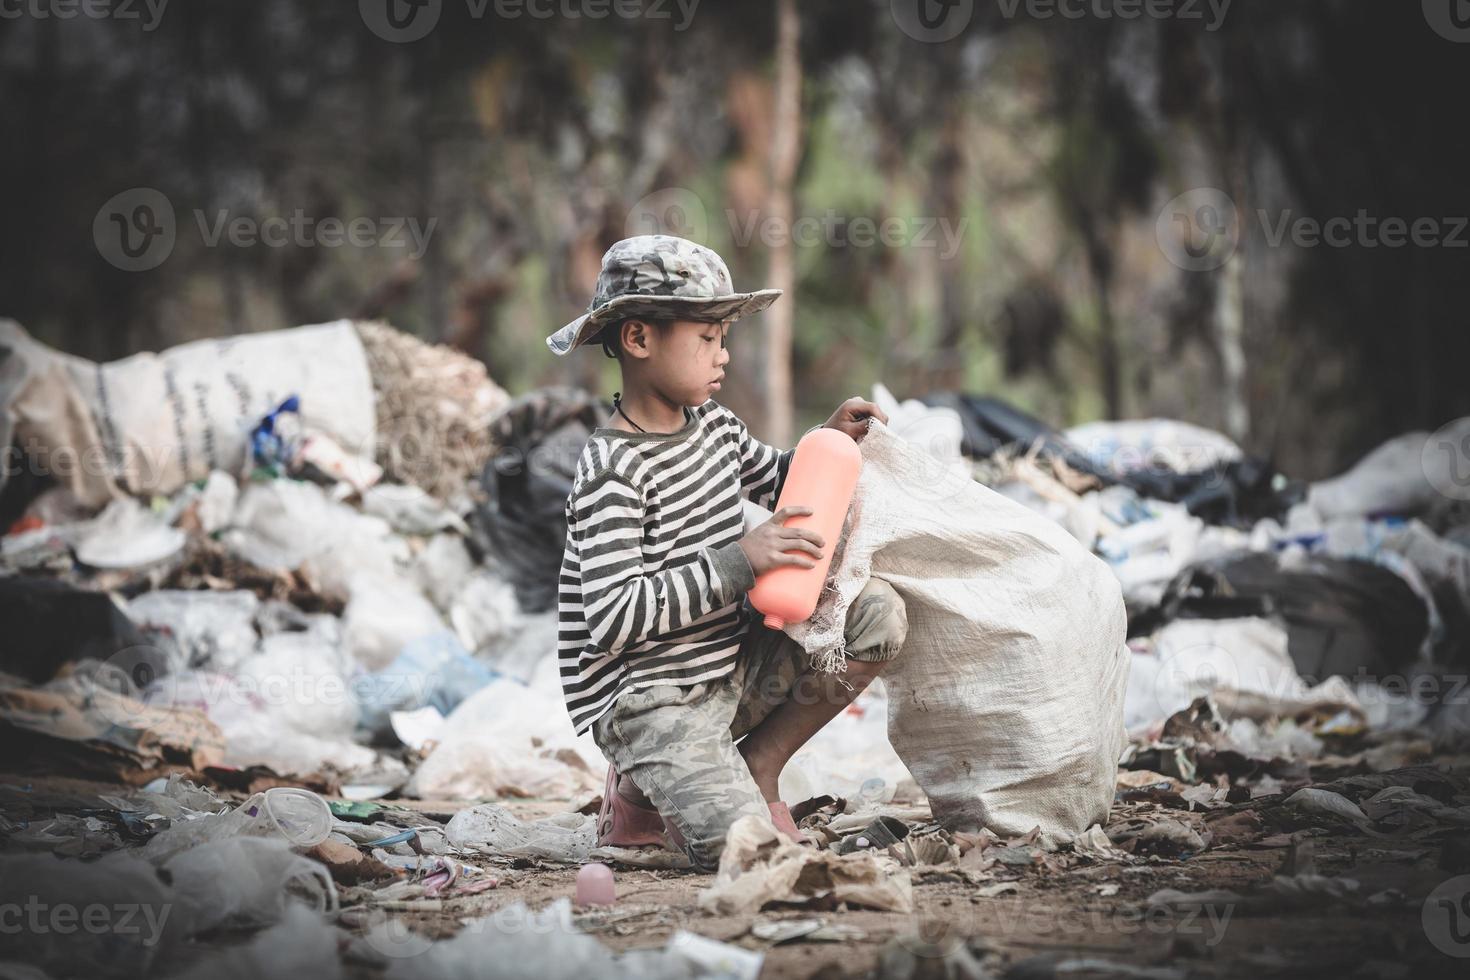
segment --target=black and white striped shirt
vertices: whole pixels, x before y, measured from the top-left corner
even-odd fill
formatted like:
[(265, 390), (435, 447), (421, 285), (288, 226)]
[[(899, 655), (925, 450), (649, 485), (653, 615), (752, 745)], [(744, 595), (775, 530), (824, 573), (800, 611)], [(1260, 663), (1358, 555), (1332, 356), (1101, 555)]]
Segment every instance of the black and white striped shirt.
[(689, 685), (729, 674), (750, 621), (740, 601), (754, 583), (753, 571), (738, 543), (744, 532), (741, 495), (772, 509), (792, 456), (754, 439), (734, 413), (711, 400), (686, 413), (686, 424), (674, 433), (629, 433), (605, 427), (593, 431), (581, 455), (566, 508), (568, 533), (559, 582), (559, 667), (568, 710), (577, 733), (585, 732), (623, 692), (662, 684)]

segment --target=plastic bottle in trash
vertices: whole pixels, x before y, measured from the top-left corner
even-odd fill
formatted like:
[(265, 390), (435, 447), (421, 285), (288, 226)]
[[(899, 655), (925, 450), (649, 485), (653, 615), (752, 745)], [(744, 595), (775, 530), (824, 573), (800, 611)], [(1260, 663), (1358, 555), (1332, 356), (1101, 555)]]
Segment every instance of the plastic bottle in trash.
[(851, 502), (862, 463), (861, 455), (853, 439), (839, 430), (824, 428), (806, 434), (797, 445), (777, 506), (807, 506), (814, 512), (810, 515), (792, 518), (785, 523), (789, 527), (809, 527), (823, 538), (822, 558), (811, 569), (787, 564), (760, 574), (748, 596), (752, 606), (763, 613), (766, 627), (782, 630), (786, 624), (805, 621), (813, 612), (824, 585), (837, 540)]

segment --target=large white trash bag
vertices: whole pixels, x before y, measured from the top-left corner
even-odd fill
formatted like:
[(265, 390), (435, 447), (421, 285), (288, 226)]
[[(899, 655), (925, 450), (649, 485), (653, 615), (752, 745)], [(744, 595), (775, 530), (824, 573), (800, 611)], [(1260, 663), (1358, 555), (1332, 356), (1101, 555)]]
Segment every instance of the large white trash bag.
[(954, 830), (988, 828), (1000, 834), (1021, 835), (1036, 827), (1065, 841), (1106, 820), (1114, 792), (1117, 763), (1125, 742), (1123, 707), (1129, 661), (1124, 604), (1114, 575), (1060, 526), (985, 487), (874, 421), (861, 444), (864, 464), (845, 529), (831, 566), (827, 587), (812, 618), (786, 628), (821, 667), (840, 660), (846, 608), (872, 574), (890, 583), (906, 603), (909, 634), (898, 659), (883, 675), (889, 689), (889, 737), (897, 752), (929, 799), (936, 818)]
[(61, 481), (86, 505), (98, 508), (120, 495), (170, 494), (189, 481), (205, 479), (215, 469), (237, 474), (245, 465), (251, 430), (290, 395), (299, 396), (302, 424), (327, 434), (348, 451), (372, 457), (376, 438), (375, 398), (366, 356), (353, 324), (348, 321), (190, 342), (159, 353), (143, 353), (102, 365), (45, 347), (12, 321), (0, 320), (0, 451), (16, 443), (32, 464)]

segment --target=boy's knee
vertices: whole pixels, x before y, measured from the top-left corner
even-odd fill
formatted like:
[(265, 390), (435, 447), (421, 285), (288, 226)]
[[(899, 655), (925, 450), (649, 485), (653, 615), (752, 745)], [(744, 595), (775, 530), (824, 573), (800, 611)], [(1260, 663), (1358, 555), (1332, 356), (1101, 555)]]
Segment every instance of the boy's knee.
[(902, 599), (889, 583), (871, 576), (866, 585), (854, 599), (847, 612), (845, 631), (846, 653), (851, 659), (865, 661), (887, 661), (897, 656), (906, 638), (907, 624), (906, 607)]

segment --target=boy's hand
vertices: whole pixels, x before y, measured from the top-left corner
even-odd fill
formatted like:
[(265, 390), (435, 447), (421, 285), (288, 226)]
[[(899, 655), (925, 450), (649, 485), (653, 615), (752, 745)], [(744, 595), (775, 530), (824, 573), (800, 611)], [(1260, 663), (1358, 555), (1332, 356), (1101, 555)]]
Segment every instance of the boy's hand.
[(824, 427), (836, 429), (848, 434), (855, 442), (860, 442), (867, 431), (869, 418), (876, 418), (885, 424), (889, 421), (887, 415), (875, 404), (856, 396), (843, 402), (824, 425)]
[[(806, 568), (816, 567), (815, 559), (822, 558), (821, 548), (826, 544), (819, 534), (807, 528), (783, 526), (785, 521), (794, 517), (812, 515), (813, 509), (802, 506), (785, 506), (776, 511), (770, 520), (758, 526), (740, 539), (739, 543), (756, 576), (778, 567), (790, 565)], [(789, 551), (798, 552), (803, 554), (785, 554)]]

